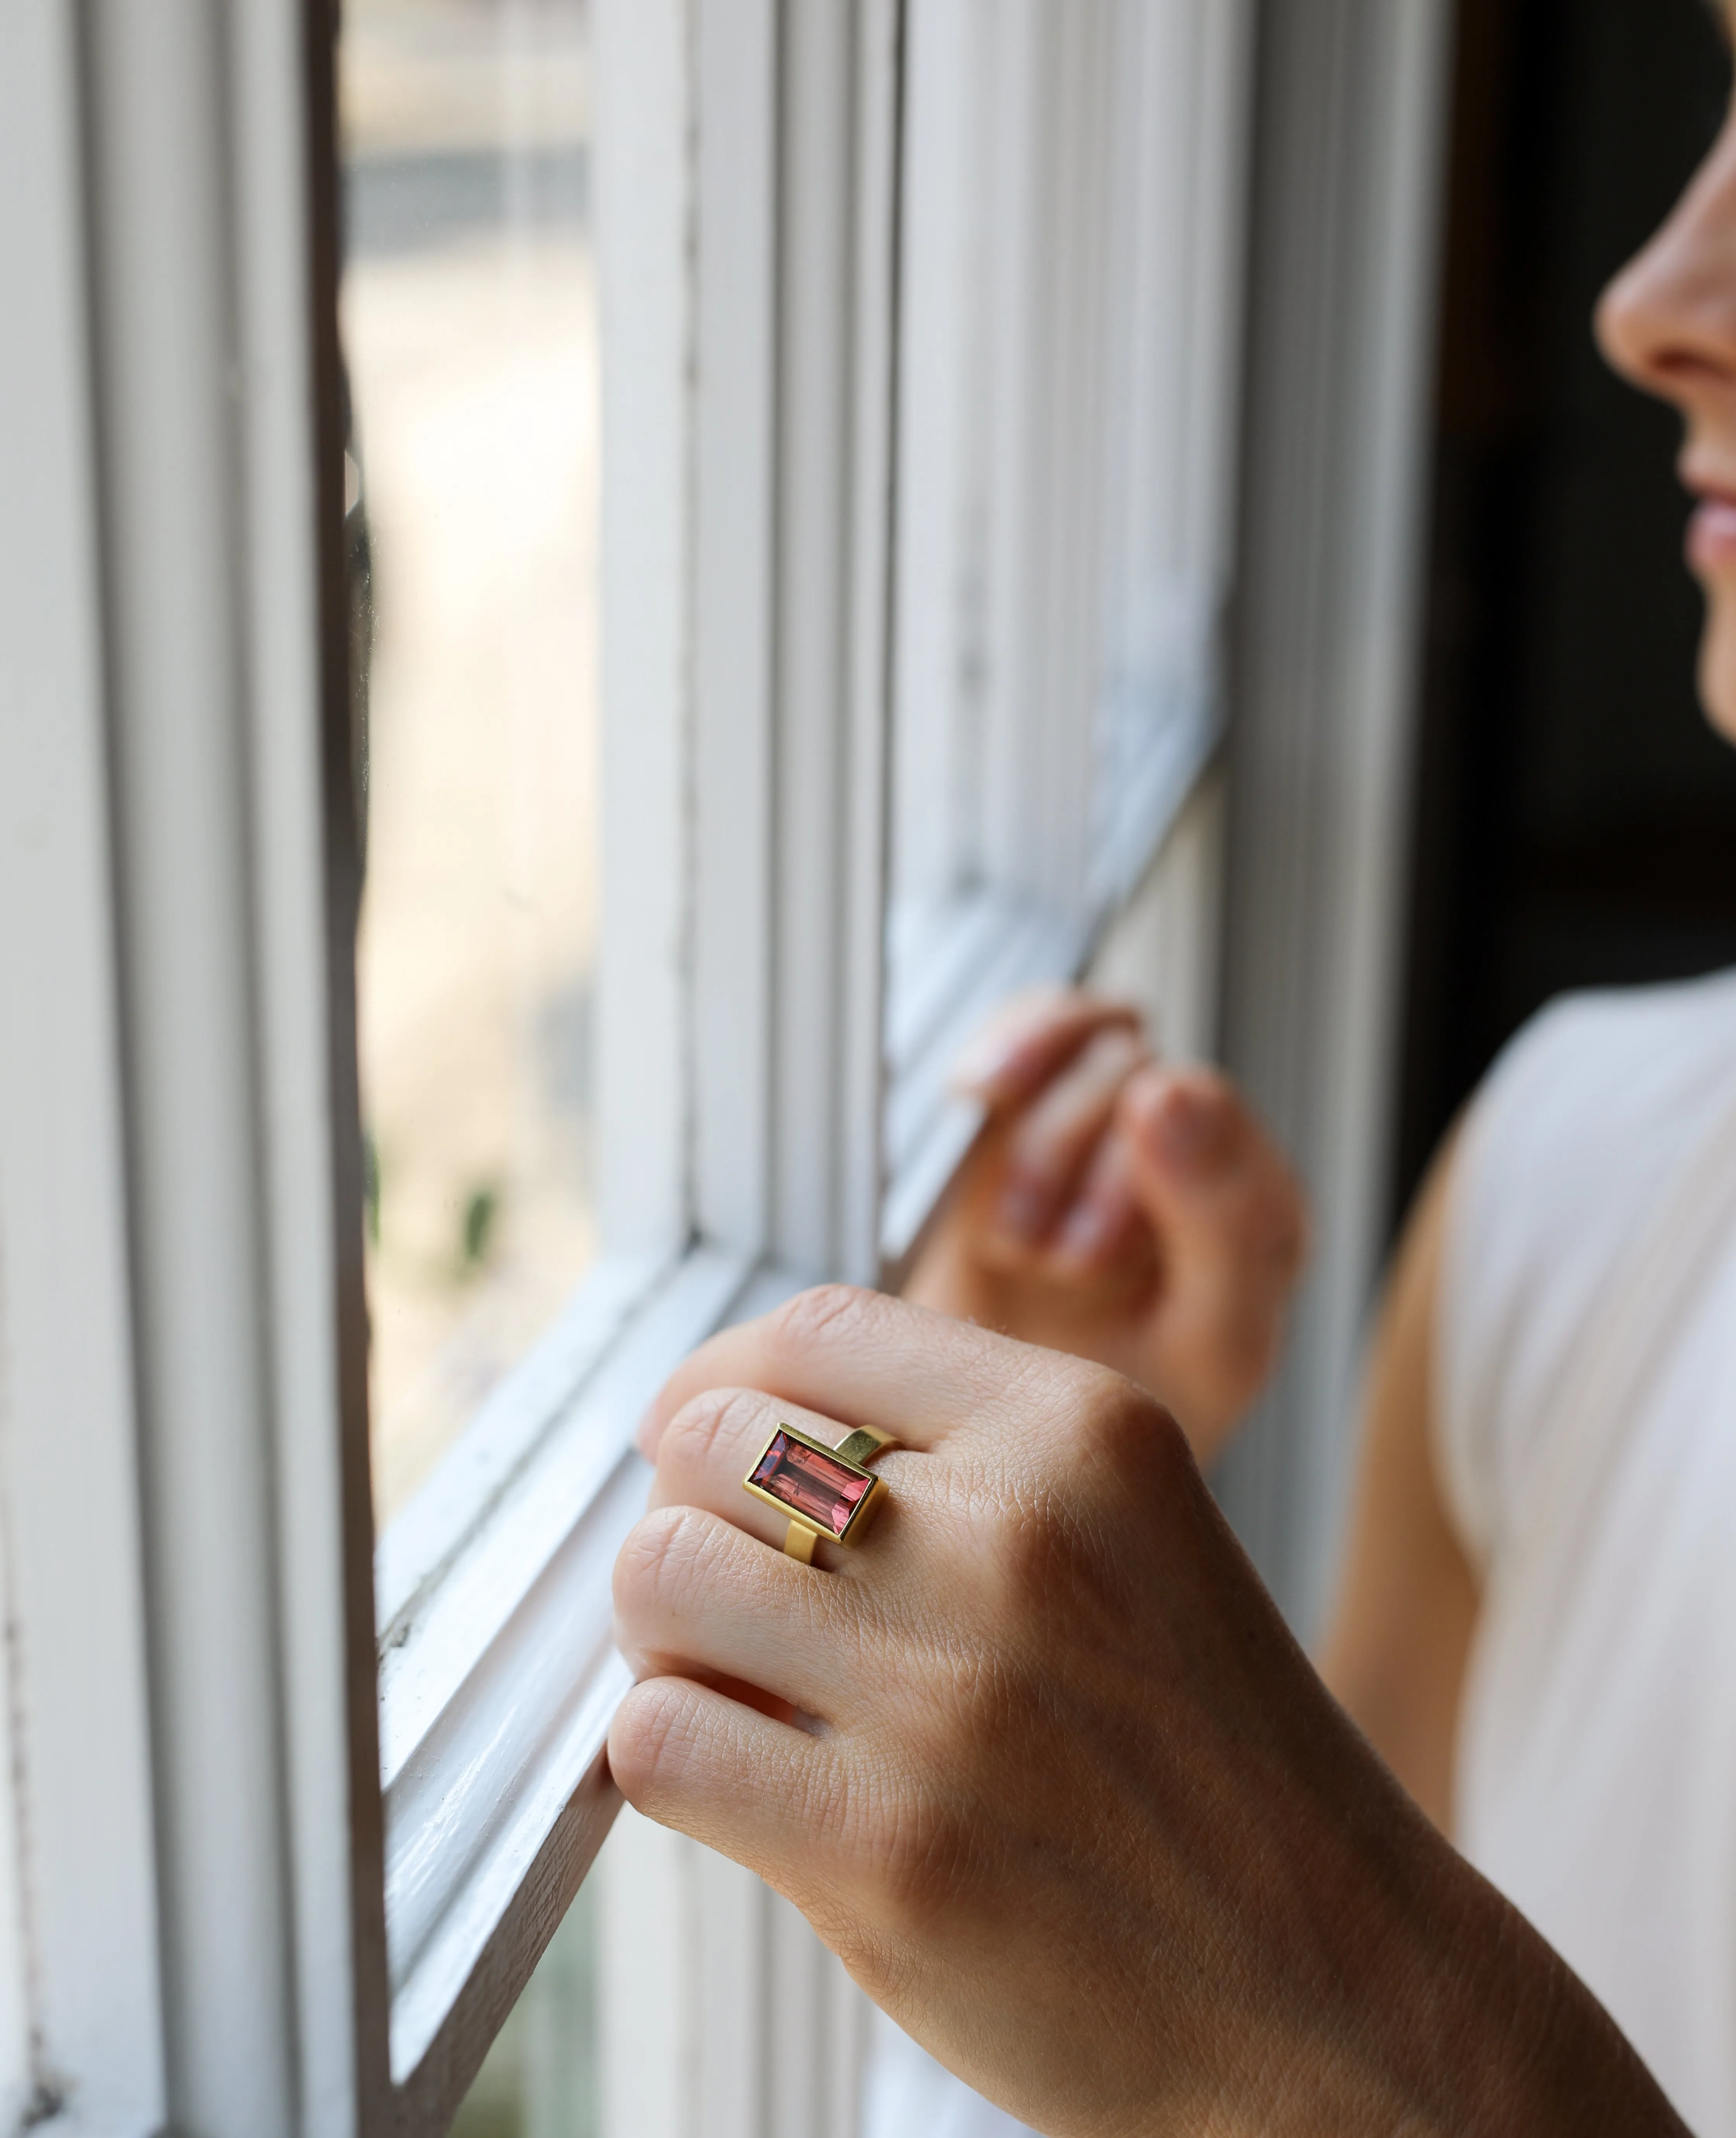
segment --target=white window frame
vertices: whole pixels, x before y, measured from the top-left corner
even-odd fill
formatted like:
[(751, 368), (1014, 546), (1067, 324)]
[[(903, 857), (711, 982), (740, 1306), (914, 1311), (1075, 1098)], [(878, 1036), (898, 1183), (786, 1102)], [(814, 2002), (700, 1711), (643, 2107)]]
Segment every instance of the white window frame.
[[(0, 1065), (0, 1566), (8, 1617), (0, 1938), (0, 2115), (115, 2138), (163, 2126), (338, 2138), (443, 2129), (612, 1820), (599, 1752), (623, 1672), (607, 1641), (608, 1569), (645, 1481), (628, 1435), (645, 1398), (694, 1340), (821, 1274), (879, 1281), (915, 1242), (975, 1125), (943, 1098), (942, 1065), (964, 1026), (1009, 982), (1070, 976), (1175, 913), (1214, 905), (1216, 804), (1199, 804), (1153, 880), (1146, 867), (1215, 746), (1220, 693), (1209, 649), (1230, 580), (1239, 221), (1250, 7), (1156, 0), (1163, 36), (1221, 39), (1193, 156), (1214, 206), (1175, 286), (1216, 281), (1183, 366), (1218, 381), (1191, 431), (1191, 627), (1162, 677), (1185, 713), (1125, 776), (1126, 812), (1091, 827), (1089, 753), (1026, 709), (1004, 720), (982, 894), (909, 927), (909, 968), (887, 979), (887, 837), (895, 701), (925, 685), (893, 652), (946, 640), (897, 544), (899, 389), (928, 359), (898, 337), (904, 0), (596, 0), (605, 412), (602, 1264), (375, 1550), (369, 1496), (350, 926), (356, 884), (339, 831), (349, 777), (337, 459), (334, 291), (330, 21), (325, 1), (21, 0), (0, 19), (0, 260), (19, 302), (0, 351), (0, 637), (15, 683), (0, 724), (0, 985), (23, 1031)], [(848, 2133), (863, 2007), (796, 1916), (741, 1872), (643, 1827), (626, 1835), (638, 1907), (604, 1990), (610, 2131), (642, 2138)], [(1001, 627), (1070, 704), (1102, 649), (1083, 610), (1033, 622), (1008, 571)], [(1007, 0), (1027, 96), (1044, 37), (1084, 85), (1061, 119), (1079, 129), (1106, 80), (1082, 14)], [(998, 540), (1087, 542), (1106, 497), (1076, 475), (997, 510)], [(652, 1965), (667, 1965), (671, 1915), (685, 1921), (677, 2054), (632, 2073)], [(1026, 378), (1000, 420), (1053, 476), (1068, 456), (1031, 410), (1077, 400)], [(771, 2064), (756, 2014), (767, 1993), (808, 2012), (809, 2065)], [(1024, 266), (1038, 288), (1074, 258), (1064, 216)], [(1108, 337), (1126, 291), (1101, 289), (1081, 307)], [(1044, 830), (1051, 789), (1080, 805)]]

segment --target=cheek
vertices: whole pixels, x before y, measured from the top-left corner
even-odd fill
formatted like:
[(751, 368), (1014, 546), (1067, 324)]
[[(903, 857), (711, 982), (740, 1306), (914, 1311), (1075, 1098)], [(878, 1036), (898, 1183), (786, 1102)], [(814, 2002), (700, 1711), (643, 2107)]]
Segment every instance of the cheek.
[(1711, 724), (1726, 739), (1736, 744), (1736, 577), (1721, 575), (1706, 579), (1707, 616), (1701, 647), (1699, 679), (1701, 700)]

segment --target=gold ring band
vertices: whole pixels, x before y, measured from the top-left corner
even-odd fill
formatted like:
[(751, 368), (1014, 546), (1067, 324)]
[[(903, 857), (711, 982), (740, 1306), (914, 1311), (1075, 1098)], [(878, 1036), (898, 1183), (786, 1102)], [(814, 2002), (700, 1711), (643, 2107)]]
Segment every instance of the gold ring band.
[(858, 1543), (888, 1496), (885, 1481), (866, 1467), (872, 1459), (896, 1442), (892, 1436), (858, 1427), (831, 1447), (780, 1420), (742, 1482), (745, 1491), (789, 1518), (783, 1551), (804, 1563), (811, 1564), (816, 1541), (821, 1538), (848, 1548)]

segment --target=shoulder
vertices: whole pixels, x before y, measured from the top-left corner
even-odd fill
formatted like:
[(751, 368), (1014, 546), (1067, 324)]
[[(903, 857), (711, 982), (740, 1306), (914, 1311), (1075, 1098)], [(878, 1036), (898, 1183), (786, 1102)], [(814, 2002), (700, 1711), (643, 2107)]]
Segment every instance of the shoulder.
[(1688, 984), (1572, 994), (1553, 1003), (1517, 1034), (1493, 1067), (1468, 1112), (1454, 1155), (1436, 1300), (1435, 1420), (1444, 1485), (1467, 1543), (1485, 1558), (1493, 1543), (1503, 1471), (1606, 1291), (1609, 1278), (1665, 1184), (1678, 1177), (1728, 1111), (1736, 1094), (1736, 972)]
[(1684, 984), (1578, 993), (1558, 998), (1522, 1028), (1496, 1061), (1474, 1102), (1467, 1130), (1475, 1143), (1501, 1142), (1517, 1135), (1526, 1146), (1546, 1152), (1589, 1128), (1669, 1133), (1676, 1103), (1711, 1096), (1711, 1086), (1725, 1086), (1736, 1062), (1736, 970)]
[(1573, 1233), (1587, 1210), (1613, 1214), (1635, 1197), (1643, 1200), (1672, 1154), (1690, 1146), (1727, 1102), (1736, 1078), (1736, 971), (1686, 984), (1578, 993), (1559, 998), (1527, 1024), (1501, 1054), (1472, 1104), (1460, 1142), (1449, 1226), (1450, 1242), (1471, 1238), (1479, 1250), (1492, 1244), (1491, 1230), (1516, 1253)]

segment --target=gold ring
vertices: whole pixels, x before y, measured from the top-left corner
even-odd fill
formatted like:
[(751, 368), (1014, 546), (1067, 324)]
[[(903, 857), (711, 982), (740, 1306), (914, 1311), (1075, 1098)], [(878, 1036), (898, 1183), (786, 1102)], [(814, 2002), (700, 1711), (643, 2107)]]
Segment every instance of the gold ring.
[(783, 1549), (788, 1555), (811, 1564), (815, 1542), (819, 1537), (847, 1547), (857, 1543), (888, 1495), (886, 1482), (865, 1466), (878, 1454), (897, 1443), (892, 1436), (858, 1427), (849, 1433), (833, 1448), (780, 1421), (743, 1481), (744, 1490), (790, 1518)]

